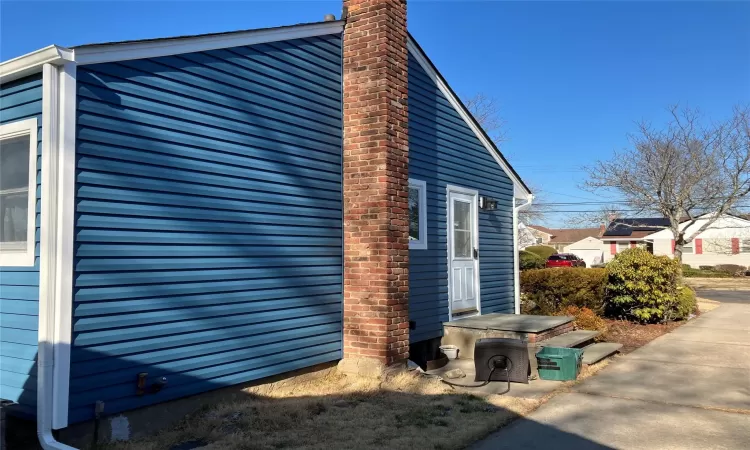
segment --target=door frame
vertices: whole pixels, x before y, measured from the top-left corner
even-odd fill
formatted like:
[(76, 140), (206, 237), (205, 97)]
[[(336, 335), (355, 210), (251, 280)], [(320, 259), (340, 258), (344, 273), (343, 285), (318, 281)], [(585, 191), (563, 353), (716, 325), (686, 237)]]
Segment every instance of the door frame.
[[(452, 283), (452, 269), (453, 237), (452, 204), (451, 193), (473, 196), (473, 207), (474, 215), (472, 223), (473, 233), (473, 247), (479, 251), (479, 228), (478, 224), (479, 208), (478, 201), (480, 193), (476, 190), (450, 184), (446, 186), (446, 207), (447, 261), (448, 299), (448, 313), (449, 321), (453, 320), (452, 303), (453, 290)], [(462, 318), (475, 316), (482, 314), (481, 307), (481, 299), (479, 269), (479, 255), (474, 260), (474, 286), (476, 295), (476, 307), (477, 313), (464, 316)]]

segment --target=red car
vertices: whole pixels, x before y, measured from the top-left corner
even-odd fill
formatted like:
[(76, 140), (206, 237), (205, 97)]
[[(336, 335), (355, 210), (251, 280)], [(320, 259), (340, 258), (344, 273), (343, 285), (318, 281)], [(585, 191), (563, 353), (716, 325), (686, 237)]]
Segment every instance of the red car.
[(564, 254), (559, 254), (551, 255), (547, 260), (545, 264), (547, 268), (564, 267), (586, 267), (586, 263), (582, 259), (577, 256), (573, 254)]

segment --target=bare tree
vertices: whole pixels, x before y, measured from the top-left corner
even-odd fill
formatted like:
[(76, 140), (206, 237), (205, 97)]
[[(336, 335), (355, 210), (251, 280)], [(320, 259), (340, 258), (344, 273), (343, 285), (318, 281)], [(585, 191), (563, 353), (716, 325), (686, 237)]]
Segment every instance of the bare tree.
[(497, 145), (505, 139), (504, 131), (505, 123), (500, 113), (499, 101), (494, 97), (489, 96), (483, 93), (478, 93), (473, 96), (465, 100), (464, 104), (484, 130)]
[[(584, 184), (589, 191), (604, 190), (618, 192), (637, 212), (636, 217), (646, 213), (658, 213), (669, 220), (669, 227), (675, 239), (675, 258), (681, 261), (683, 246), (707, 229), (722, 215), (733, 211), (741, 200), (750, 194), (750, 109), (735, 107), (731, 120), (715, 123), (705, 123), (696, 109), (672, 107), (670, 120), (664, 128), (658, 129), (645, 122), (639, 123), (637, 133), (630, 137), (631, 146), (614, 154), (611, 159), (598, 162), (587, 169), (590, 179)], [(692, 227), (702, 215), (709, 218), (698, 227)]]
[(618, 218), (625, 217), (622, 207), (614, 204), (610, 205), (602, 205), (599, 209), (595, 210), (578, 213), (569, 217), (566, 222), (570, 227), (587, 227), (592, 226), (607, 225)]

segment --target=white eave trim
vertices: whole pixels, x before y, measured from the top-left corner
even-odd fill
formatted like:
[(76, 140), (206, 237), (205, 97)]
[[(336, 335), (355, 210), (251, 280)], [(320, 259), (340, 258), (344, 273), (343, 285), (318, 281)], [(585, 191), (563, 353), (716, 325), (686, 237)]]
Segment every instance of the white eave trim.
[(251, 30), (247, 31), (213, 35), (145, 41), (128, 43), (120, 43), (86, 46), (74, 49), (76, 63), (81, 65), (157, 57), (235, 47), (339, 33), (343, 32), (344, 21), (332, 21), (305, 25), (297, 25), (268, 29)]
[(446, 85), (443, 79), (435, 70), (422, 51), (409, 35), (407, 43), (409, 53), (412, 54), (431, 79), (435, 82), (439, 89), (445, 96), (450, 103), (499, 165), (507, 175), (514, 182), (514, 197), (522, 199), (526, 199), (532, 194), (510, 167), (500, 156), (494, 144), (490, 142), (477, 125), (470, 114), (462, 103)]
[(73, 61), (73, 51), (69, 49), (54, 45), (52, 45), (16, 58), (0, 63), (0, 85), (35, 73), (41, 72), (44, 64), (60, 65), (67, 61)]

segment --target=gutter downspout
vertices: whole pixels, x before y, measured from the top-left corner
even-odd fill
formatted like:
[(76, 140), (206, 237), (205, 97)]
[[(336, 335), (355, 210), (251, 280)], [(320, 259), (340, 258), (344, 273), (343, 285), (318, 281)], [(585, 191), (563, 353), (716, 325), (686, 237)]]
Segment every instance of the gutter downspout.
[(520, 314), (520, 267), (518, 241), (518, 214), (521, 209), (529, 206), (533, 200), (533, 195), (529, 194), (526, 198), (526, 202), (517, 206), (517, 199), (513, 197), (513, 234), (514, 246), (513, 244), (514, 252), (514, 292), (515, 314)]
[(60, 192), (53, 188), (57, 183), (57, 157), (59, 153), (60, 103), (60, 85), (57, 67), (51, 63), (44, 63), (42, 70), (43, 77), (42, 122), (42, 201), (40, 231), (40, 276), (38, 350), (37, 359), (37, 434), (39, 443), (44, 450), (77, 450), (57, 441), (52, 433), (54, 390), (55, 345), (68, 345), (57, 342), (55, 338), (56, 315), (61, 313), (57, 310), (56, 279), (56, 242), (55, 235), (57, 230), (56, 197)]

